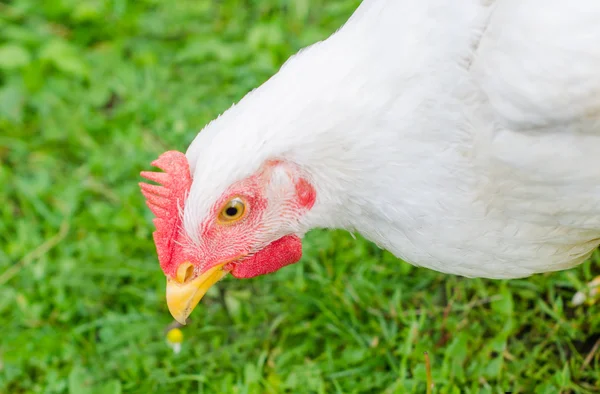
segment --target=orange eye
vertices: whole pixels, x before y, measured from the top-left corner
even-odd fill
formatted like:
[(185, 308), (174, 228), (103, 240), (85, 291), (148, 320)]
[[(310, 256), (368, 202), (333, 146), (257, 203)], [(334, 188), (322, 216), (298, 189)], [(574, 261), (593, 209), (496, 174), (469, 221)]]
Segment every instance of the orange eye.
[(244, 202), (240, 197), (235, 197), (226, 203), (221, 210), (219, 217), (219, 221), (223, 223), (232, 223), (237, 221), (243, 218), (246, 211), (246, 207)]

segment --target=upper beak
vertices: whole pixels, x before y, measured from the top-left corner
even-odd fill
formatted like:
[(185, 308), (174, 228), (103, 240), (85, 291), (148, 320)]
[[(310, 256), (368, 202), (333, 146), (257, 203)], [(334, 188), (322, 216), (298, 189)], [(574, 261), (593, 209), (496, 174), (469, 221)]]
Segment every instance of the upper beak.
[(215, 266), (193, 279), (188, 278), (189, 274), (193, 271), (193, 266), (188, 262), (179, 265), (177, 272), (176, 279), (167, 278), (166, 297), (168, 308), (174, 319), (185, 326), (187, 318), (211, 286), (227, 275), (227, 271), (223, 270), (225, 263)]

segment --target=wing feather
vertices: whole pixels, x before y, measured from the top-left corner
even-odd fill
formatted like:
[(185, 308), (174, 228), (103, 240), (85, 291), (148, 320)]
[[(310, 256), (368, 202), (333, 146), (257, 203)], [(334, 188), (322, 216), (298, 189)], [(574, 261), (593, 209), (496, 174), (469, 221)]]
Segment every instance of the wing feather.
[(509, 129), (517, 131), (534, 131), (590, 133), (600, 135), (600, 1), (591, 0), (500, 0), (496, 4), (485, 33), (482, 37), (472, 69), (498, 120)]

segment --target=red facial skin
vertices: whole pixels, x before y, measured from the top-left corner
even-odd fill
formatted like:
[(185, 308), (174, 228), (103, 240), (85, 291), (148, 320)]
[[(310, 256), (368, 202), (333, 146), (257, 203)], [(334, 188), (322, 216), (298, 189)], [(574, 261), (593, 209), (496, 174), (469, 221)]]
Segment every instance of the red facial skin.
[[(155, 223), (157, 230), (154, 235), (161, 268), (168, 277), (174, 278), (180, 264), (189, 260), (196, 268), (195, 277), (217, 265), (227, 263), (224, 268), (237, 278), (248, 278), (273, 272), (285, 266), (299, 261), (302, 255), (301, 239), (295, 235), (286, 235), (266, 245), (257, 245), (257, 240), (262, 231), (266, 231), (261, 220), (269, 202), (263, 196), (264, 185), (269, 181), (272, 169), (281, 164), (280, 160), (269, 162), (257, 173), (231, 186), (213, 206), (207, 219), (200, 227), (200, 244), (196, 245), (183, 232), (179, 212), (191, 185), (188, 163), (183, 154), (171, 151), (162, 155), (153, 165), (163, 169), (166, 173), (141, 173), (145, 178), (162, 183), (161, 187), (141, 183), (142, 191), (146, 197), (148, 205), (157, 216)], [(314, 206), (316, 195), (314, 187), (304, 178), (300, 178), (295, 181), (296, 200), (287, 208), (293, 212), (285, 212), (286, 216), (299, 217)], [(234, 223), (224, 223), (218, 220), (221, 209), (233, 197), (238, 197), (245, 201), (246, 211), (242, 219)]]

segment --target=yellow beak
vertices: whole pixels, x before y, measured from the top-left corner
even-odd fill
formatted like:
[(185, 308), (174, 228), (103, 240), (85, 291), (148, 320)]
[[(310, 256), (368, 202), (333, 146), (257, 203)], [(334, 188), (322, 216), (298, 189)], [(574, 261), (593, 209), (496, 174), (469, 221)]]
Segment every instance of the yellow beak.
[(188, 277), (193, 270), (193, 266), (187, 262), (180, 265), (178, 269), (176, 279), (167, 278), (166, 297), (168, 308), (173, 318), (181, 324), (185, 325), (187, 318), (211, 286), (212, 286), (226, 275), (227, 271), (222, 270), (225, 263), (213, 267), (196, 278), (191, 280)]

